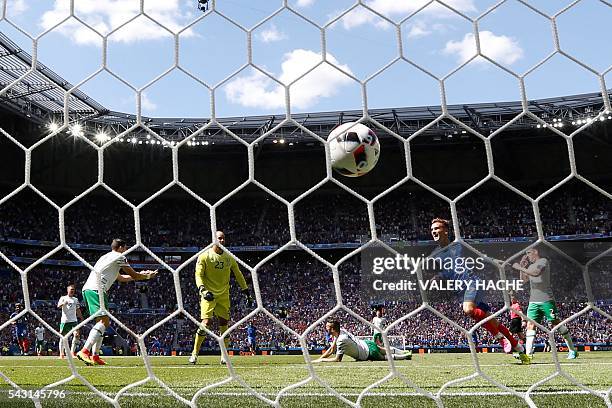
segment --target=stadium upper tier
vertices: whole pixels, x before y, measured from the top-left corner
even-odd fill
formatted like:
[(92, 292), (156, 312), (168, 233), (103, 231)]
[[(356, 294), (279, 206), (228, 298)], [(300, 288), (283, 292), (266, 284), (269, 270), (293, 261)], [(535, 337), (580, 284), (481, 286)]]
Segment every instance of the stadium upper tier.
[[(139, 122), (135, 114), (111, 111), (100, 104), (31, 56), (0, 32), (0, 95), (2, 107), (36, 124), (63, 123), (66, 112), (70, 124), (79, 123), (83, 128), (85, 137), (94, 137), (94, 130), (104, 129), (115, 135), (129, 129)], [(296, 123), (320, 136), (327, 135), (336, 124), (363, 118), (363, 111), (336, 111), (330, 112), (291, 114), (292, 121), (280, 126), (286, 118), (285, 114), (243, 117), (218, 118), (211, 124), (211, 118), (156, 118), (142, 117), (140, 122), (166, 140), (177, 142), (191, 135), (201, 128), (210, 124), (203, 136), (212, 143), (240, 143), (232, 138), (224, 137), (223, 126), (248, 143), (270, 131), (290, 143), (311, 138)], [(460, 124), (448, 119), (443, 119), (431, 125), (443, 112), (441, 106), (420, 106), (368, 110), (368, 115), (387, 128), (402, 136), (408, 136), (425, 127), (423, 133), (436, 137), (459, 133), (464, 129)], [(448, 105), (448, 114), (472, 129), (486, 135), (511, 122), (508, 129), (523, 129), (537, 127), (536, 122), (527, 118), (513, 119), (524, 110), (522, 101), (507, 102)], [(551, 125), (560, 122), (568, 126), (579, 126), (605, 109), (601, 92), (528, 101), (527, 109)], [(141, 130), (140, 135), (145, 138), (147, 133)], [(610, 98), (612, 90), (605, 97)]]

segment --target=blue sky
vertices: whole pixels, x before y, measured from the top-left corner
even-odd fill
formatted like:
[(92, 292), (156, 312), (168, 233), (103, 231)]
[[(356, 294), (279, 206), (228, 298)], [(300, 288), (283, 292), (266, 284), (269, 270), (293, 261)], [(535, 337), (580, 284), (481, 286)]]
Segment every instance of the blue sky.
[[(202, 13), (196, 9), (196, 0), (144, 0), (145, 12), (166, 27), (169, 32), (142, 15), (108, 36), (107, 64), (110, 70), (137, 89), (145, 88), (142, 103), (143, 115), (157, 117), (205, 117), (210, 115), (210, 95), (206, 87), (188, 75), (214, 87), (229, 76), (235, 74), (215, 90), (218, 117), (279, 113), (285, 112), (285, 91), (262, 71), (285, 83), (290, 83), (321, 61), (321, 30), (286, 9), (252, 32), (253, 61), (261, 71), (249, 67), (236, 73), (247, 61), (247, 34), (233, 23), (214, 13), (190, 26)], [(292, 112), (360, 109), (363, 103), (360, 84), (349, 76), (364, 81), (398, 56), (398, 37), (396, 27), (360, 6), (326, 28), (327, 59), (345, 73), (324, 63), (291, 85)], [(6, 19), (0, 22), (0, 29), (31, 54), (33, 41), (10, 24), (16, 25), (34, 37), (53, 28), (38, 40), (38, 59), (73, 84), (81, 82), (102, 67), (102, 37), (73, 18), (56, 25), (69, 15), (69, 0), (6, 0)], [(401, 25), (402, 48), (405, 57), (441, 79), (476, 53), (472, 22), (433, 2)], [(512, 71), (521, 75), (554, 51), (551, 22), (516, 0), (509, 0), (480, 21), (480, 41), (483, 52)], [(557, 19), (561, 48), (599, 72), (605, 72), (612, 64), (608, 41), (611, 35), (612, 7), (599, 0), (583, 0)], [(440, 104), (440, 92), (437, 80), (404, 61), (398, 61), (367, 82), (368, 108), (378, 108)], [(517, 79), (479, 57), (446, 79), (447, 102), (460, 103), (517, 100), (521, 97)], [(526, 77), (527, 98), (534, 99), (601, 90), (598, 77), (563, 56), (556, 55)], [(75, 15), (103, 35), (107, 34), (138, 14), (140, 0), (75, 0)], [(79, 88), (110, 109), (132, 113), (136, 111), (135, 92), (108, 72), (101, 72)], [(283, 6), (280, 0), (217, 0), (217, 10), (247, 30)], [(288, 0), (294, 9), (317, 24), (324, 25), (355, 3), (347, 0)], [(397, 23), (429, 2), (425, 0), (365, 0), (366, 4)], [(499, 1), (495, 0), (446, 0), (448, 4), (473, 19)], [(568, 0), (525, 0), (550, 16), (572, 2)], [(187, 73), (176, 69), (154, 83), (150, 83), (173, 65), (175, 44), (172, 32), (179, 32), (179, 64)], [(606, 79), (610, 88), (612, 74), (608, 73)]]

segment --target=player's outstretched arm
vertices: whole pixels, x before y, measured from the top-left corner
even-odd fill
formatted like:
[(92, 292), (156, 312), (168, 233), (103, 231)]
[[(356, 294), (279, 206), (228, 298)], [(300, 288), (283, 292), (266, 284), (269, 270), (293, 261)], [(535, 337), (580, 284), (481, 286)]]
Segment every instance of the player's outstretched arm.
[(57, 307), (59, 309), (60, 309), (64, 306), (66, 302), (64, 297), (61, 297), (58, 302)]
[(137, 272), (130, 266), (123, 266), (120, 270), (126, 274), (120, 274), (117, 279), (120, 282), (128, 282), (133, 280), (135, 281), (144, 280), (148, 280), (153, 278), (158, 274), (158, 270), (153, 271), (149, 270)]
[(313, 361), (313, 363), (326, 362), (339, 362), (342, 360), (343, 354), (338, 355), (338, 354), (334, 355), (336, 351), (336, 339), (335, 338), (332, 344), (329, 349), (324, 352), (319, 358)]

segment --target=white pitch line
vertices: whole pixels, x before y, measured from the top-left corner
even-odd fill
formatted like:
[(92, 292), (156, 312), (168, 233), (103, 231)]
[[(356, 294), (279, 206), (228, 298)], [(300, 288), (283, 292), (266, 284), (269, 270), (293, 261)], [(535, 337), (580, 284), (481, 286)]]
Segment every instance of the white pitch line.
[[(390, 368), (387, 364), (373, 364), (365, 362), (354, 362), (357, 364), (345, 364), (321, 365), (316, 367), (317, 370), (348, 368), (355, 369)], [(186, 364), (184, 365), (166, 365), (153, 366), (153, 369), (226, 369), (226, 367), (219, 364), (212, 364), (190, 365)], [(271, 364), (260, 366), (246, 366), (234, 365), (235, 369), (240, 370), (286, 368), (307, 368), (307, 364)], [(414, 368), (432, 368), (436, 369), (451, 368), (473, 368), (473, 364), (465, 365), (458, 364), (448, 365), (424, 365), (416, 363)], [(49, 365), (0, 365), (0, 369), (5, 368), (64, 368), (69, 369), (69, 366)], [(145, 365), (133, 366), (117, 366), (107, 365), (102, 368), (90, 367), (77, 363), (77, 367), (102, 370), (113, 369), (145, 369)], [(584, 367), (595, 366), (605, 366), (612, 365), (612, 362), (564, 363), (563, 361), (562, 366), (580, 366)], [(521, 365), (517, 363), (506, 363), (504, 364), (480, 364), (480, 367), (511, 367)], [(530, 365), (529, 367), (533, 368), (555, 366), (555, 363), (536, 363)], [(398, 365), (399, 368), (410, 367), (413, 363), (407, 362), (406, 364)]]
[[(501, 391), (488, 392), (484, 391), (476, 392), (463, 392), (441, 393), (442, 397), (463, 397), (486, 396), (502, 396), (515, 395), (509, 392)], [(375, 397), (396, 397), (400, 396), (421, 397), (425, 395), (416, 392), (369, 392), (364, 395)], [(536, 391), (529, 393), (533, 395), (578, 395), (591, 394), (587, 391), (581, 390), (562, 390), (558, 391)], [(284, 393), (282, 397), (334, 397), (331, 393), (311, 392), (298, 393), (294, 392), (292, 393)], [(235, 396), (239, 397), (250, 396), (255, 396), (251, 393), (247, 392), (209, 392), (204, 395), (211, 396)], [(121, 396), (134, 397), (171, 396), (165, 393), (127, 392)], [(97, 396), (94, 392), (76, 391), (71, 391), (67, 390), (65, 395), (76, 395)], [(345, 397), (353, 397), (361, 395), (361, 393), (353, 392), (338, 393)], [(278, 395), (277, 393), (260, 393), (261, 396), (274, 397)], [(592, 390), (598, 394), (605, 395), (608, 390)], [(102, 393), (113, 398), (117, 394), (104, 391)], [(8, 390), (0, 390), (0, 393), (8, 393)], [(520, 391), (519, 394), (525, 394)]]

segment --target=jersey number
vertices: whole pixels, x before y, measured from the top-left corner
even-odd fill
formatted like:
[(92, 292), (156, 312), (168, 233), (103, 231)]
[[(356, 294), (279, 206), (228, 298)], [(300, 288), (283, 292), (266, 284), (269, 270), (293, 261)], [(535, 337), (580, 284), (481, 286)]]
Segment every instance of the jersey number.
[(223, 269), (224, 262), (222, 261), (216, 261), (215, 265), (215, 269)]

